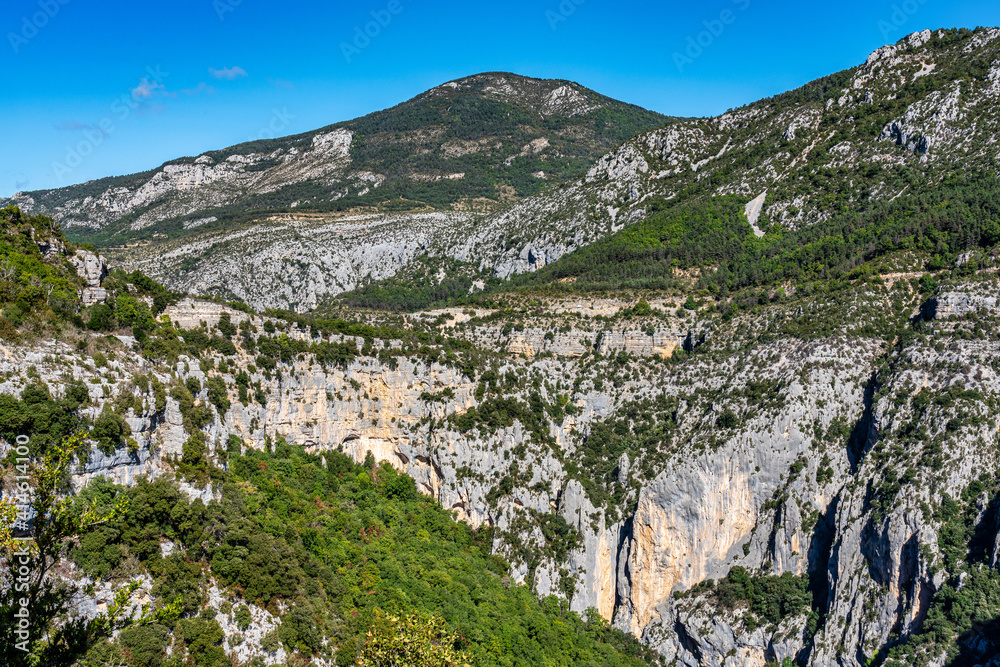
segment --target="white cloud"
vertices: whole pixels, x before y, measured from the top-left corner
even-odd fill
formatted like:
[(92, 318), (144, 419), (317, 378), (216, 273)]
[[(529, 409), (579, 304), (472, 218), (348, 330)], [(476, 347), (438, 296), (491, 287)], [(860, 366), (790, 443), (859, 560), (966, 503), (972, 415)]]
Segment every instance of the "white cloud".
[(206, 94), (211, 94), (215, 92), (215, 88), (202, 81), (198, 85), (197, 87), (189, 89), (182, 89), (181, 92), (189, 96), (205, 93)]
[(134, 99), (150, 99), (156, 91), (164, 89), (164, 85), (159, 83), (155, 80), (151, 82), (145, 78), (141, 78), (139, 85), (135, 88), (131, 89), (131, 94)]
[(237, 67), (219, 69), (209, 68), (208, 71), (210, 75), (214, 78), (226, 80), (233, 80), (247, 76), (247, 72), (243, 68), (236, 66)]

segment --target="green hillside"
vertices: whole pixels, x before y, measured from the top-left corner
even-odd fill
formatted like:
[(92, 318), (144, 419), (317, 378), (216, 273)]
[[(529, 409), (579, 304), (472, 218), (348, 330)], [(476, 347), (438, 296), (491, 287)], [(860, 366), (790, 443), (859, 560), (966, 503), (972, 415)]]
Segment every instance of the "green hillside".
[(670, 206), (654, 202), (650, 206), (651, 216), (609, 238), (579, 250), (534, 273), (512, 279), (509, 288), (530, 289), (543, 288), (561, 291), (591, 291), (633, 289), (686, 290), (693, 284), (677, 272), (696, 268), (700, 271), (692, 286), (721, 297), (746, 288), (775, 287), (787, 281), (799, 285), (816, 281), (830, 282), (875, 272), (875, 262), (895, 252), (911, 251), (924, 258), (922, 269), (939, 270), (953, 265), (959, 254), (989, 249), (1000, 243), (1000, 180), (994, 174), (957, 175), (933, 189), (891, 202), (870, 202), (860, 210), (841, 214), (806, 228), (787, 230), (776, 228), (759, 240), (754, 236), (743, 212), (745, 201), (731, 196), (695, 203)]

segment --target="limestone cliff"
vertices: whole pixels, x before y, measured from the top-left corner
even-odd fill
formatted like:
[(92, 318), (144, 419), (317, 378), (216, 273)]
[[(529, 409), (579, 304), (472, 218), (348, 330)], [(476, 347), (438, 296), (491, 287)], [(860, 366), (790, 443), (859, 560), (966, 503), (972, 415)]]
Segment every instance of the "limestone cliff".
[[(130, 393), (139, 397), (123, 414), (137, 446), (105, 455), (95, 448), (75, 478), (78, 484), (100, 474), (130, 484), (140, 475), (171, 474), (188, 433), (180, 404), (170, 394), (158, 410), (154, 388), (139, 390), (130, 378), (145, 373), (167, 387), (193, 377), (203, 388), (195, 400), (208, 403), (207, 378), (222, 377), (232, 405), (204, 428), (215, 452), (234, 435), (247, 447), (261, 447), (275, 434), (314, 452), (342, 449), (360, 462), (369, 453), (414, 477), (420, 489), (470, 523), (494, 528), (494, 549), (509, 558), (515, 579), (531, 582), (538, 594), (567, 596), (574, 610), (590, 608), (684, 664), (753, 665), (790, 656), (818, 665), (855, 664), (919, 628), (931, 596), (942, 585), (941, 570), (932, 566), (940, 524), (920, 508), (938, 503), (944, 492), (958, 498), (971, 481), (997, 465), (997, 424), (990, 408), (1000, 391), (995, 368), (1000, 352), (993, 335), (995, 283), (988, 279), (944, 288), (934, 297), (939, 319), (921, 320), (919, 336), (900, 341), (861, 331), (896, 331), (922, 303), (910, 289), (858, 285), (855, 294), (883, 318), (805, 339), (780, 333), (802, 307), (778, 305), (727, 322), (708, 312), (680, 318), (666, 302), (649, 317), (581, 318), (567, 301), (534, 312), (535, 325), (516, 331), (517, 317), (498, 327), (490, 311), (422, 315), (437, 330), (490, 350), (472, 371), (459, 359), (430, 361), (401, 339), (368, 339), (332, 334), (327, 343), (353, 343), (361, 353), (343, 364), (324, 366), (307, 353), (262, 369), (241, 338), (235, 356), (182, 357), (170, 366), (134, 355), (132, 339), (102, 340), (108, 364), (97, 368), (87, 353), (60, 342), (2, 349), (0, 392), (18, 394), (30, 369), (56, 393), (72, 378), (90, 387), (92, 416)], [(740, 615), (718, 616), (709, 598), (675, 598), (703, 581), (724, 578), (735, 564), (755, 571), (808, 576), (817, 588), (824, 622), (813, 637), (803, 616), (779, 627), (748, 630)], [(317, 341), (314, 331), (203, 301), (187, 300), (164, 313), (184, 331), (213, 331), (224, 318), (259, 342), (269, 326), (290, 340)], [(471, 420), (497, 396), (542, 407), (540, 423), (522, 416), (497, 429), (484, 429)], [(922, 389), (945, 398), (924, 409), (922, 423), (937, 443), (905, 448), (911, 399)], [(630, 434), (623, 453), (597, 448), (604, 427)], [(572, 528), (569, 543), (555, 544), (542, 528), (556, 514)], [(979, 303), (975, 316), (949, 314), (940, 303)], [(241, 402), (235, 374), (239, 369), (258, 394)], [(653, 418), (662, 436), (643, 441), (646, 418)], [(185, 486), (186, 492), (210, 501), (214, 491)], [(993, 520), (984, 495), (980, 520)], [(617, 303), (606, 312), (629, 312), (630, 303)], [(954, 422), (955, 405), (970, 419)]]

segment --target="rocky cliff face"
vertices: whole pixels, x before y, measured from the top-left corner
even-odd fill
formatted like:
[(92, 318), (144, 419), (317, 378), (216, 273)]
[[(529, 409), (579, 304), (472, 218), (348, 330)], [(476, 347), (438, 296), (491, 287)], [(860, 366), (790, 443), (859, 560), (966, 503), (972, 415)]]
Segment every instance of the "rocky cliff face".
[(108, 272), (107, 263), (101, 256), (86, 250), (80, 249), (70, 258), (70, 262), (79, 276), (83, 278), (86, 284), (80, 295), (82, 304), (86, 307), (105, 302), (108, 293), (101, 286)]
[(314, 309), (325, 297), (354, 289), (367, 280), (379, 280), (393, 276), (433, 243), (440, 243), (471, 216), (465, 213), (428, 212), (416, 214), (378, 214), (323, 216), (282, 216), (230, 232), (199, 235), (121, 250), (110, 250), (109, 254), (130, 269), (137, 269), (159, 278), (170, 276), (169, 284), (174, 288), (198, 294), (218, 294), (227, 298), (241, 300), (259, 309), (272, 307), (304, 312)]
[[(233, 405), (204, 428), (214, 452), (234, 435), (247, 447), (261, 447), (275, 434), (313, 451), (341, 450), (362, 461), (369, 452), (414, 477), (420, 489), (473, 525), (494, 528), (494, 549), (511, 560), (515, 579), (530, 581), (538, 593), (565, 596), (576, 611), (591, 607), (681, 664), (754, 665), (790, 657), (817, 665), (860, 664), (920, 628), (933, 595), (946, 581), (937, 539), (943, 526), (933, 510), (946, 494), (957, 499), (979, 475), (996, 469), (999, 348), (996, 339), (995, 278), (941, 288), (936, 319), (920, 322), (915, 334), (893, 341), (922, 300), (906, 286), (857, 285), (848, 297), (872, 306), (843, 330), (802, 338), (784, 333), (797, 317), (836, 317), (845, 301), (780, 303), (729, 322), (707, 312), (678, 318), (675, 304), (658, 303), (652, 316), (583, 317), (572, 301), (524, 311), (534, 323), (519, 330), (516, 314), (499, 327), (490, 311), (423, 314), (440, 332), (495, 351), (479, 358), (477, 371), (462, 370), (460, 362), (403, 354), (400, 339), (367, 340), (335, 335), (328, 342), (354, 342), (363, 353), (342, 366), (322, 366), (308, 353), (265, 372), (241, 343), (222, 372), (218, 353), (168, 366), (133, 355), (131, 339), (104, 342), (109, 363), (97, 369), (85, 354), (61, 343), (3, 350), (1, 392), (19, 394), (29, 367), (58, 394), (70, 375), (90, 387), (93, 416), (125, 394), (140, 397), (124, 414), (137, 447), (104, 455), (95, 448), (74, 479), (79, 484), (100, 474), (130, 484), (140, 475), (170, 474), (188, 436), (179, 402), (169, 395), (159, 410), (153, 392), (136, 389), (132, 376), (152, 373), (164, 387), (191, 378), (223, 377)], [(770, 628), (745, 621), (753, 612), (740, 608), (720, 614), (712, 594), (674, 595), (726, 575), (735, 564), (754, 572), (807, 576), (812, 583), (820, 624), (800, 614)], [(236, 326), (264, 330), (266, 320), (205, 301), (187, 300), (165, 313), (183, 329), (214, 328), (226, 314)], [(474, 419), (496, 396), (525, 404), (539, 420), (514, 417), (502, 428), (484, 428)], [(999, 535), (985, 486), (975, 524), (990, 534), (990, 558), (995, 564)], [(234, 373), (246, 369), (258, 396), (240, 403)], [(558, 543), (542, 528), (557, 515), (571, 528), (567, 540)], [(975, 313), (948, 314), (939, 305), (962, 300), (983, 305)], [(311, 332), (279, 322), (275, 335), (315, 341)], [(630, 312), (630, 302), (592, 304), (601, 313)], [(214, 490), (183, 486), (188, 494), (211, 501)], [(917, 424), (926, 436), (917, 446), (910, 442)]]

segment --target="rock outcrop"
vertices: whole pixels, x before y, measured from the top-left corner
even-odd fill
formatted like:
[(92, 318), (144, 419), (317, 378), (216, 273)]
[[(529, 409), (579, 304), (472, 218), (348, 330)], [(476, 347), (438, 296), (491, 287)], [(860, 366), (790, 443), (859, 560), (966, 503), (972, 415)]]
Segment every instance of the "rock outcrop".
[(79, 249), (70, 259), (78, 275), (87, 282), (80, 295), (82, 303), (86, 307), (99, 303), (103, 303), (107, 297), (107, 291), (101, 287), (102, 283), (108, 272), (106, 260), (102, 256), (87, 250)]

